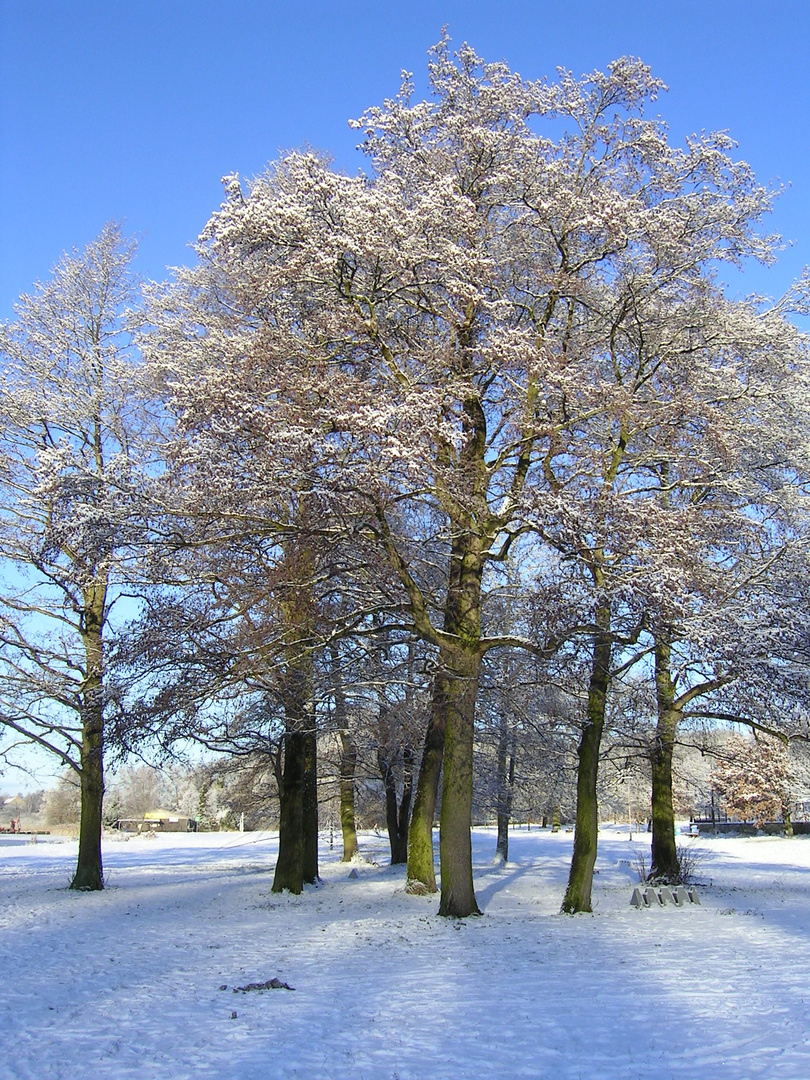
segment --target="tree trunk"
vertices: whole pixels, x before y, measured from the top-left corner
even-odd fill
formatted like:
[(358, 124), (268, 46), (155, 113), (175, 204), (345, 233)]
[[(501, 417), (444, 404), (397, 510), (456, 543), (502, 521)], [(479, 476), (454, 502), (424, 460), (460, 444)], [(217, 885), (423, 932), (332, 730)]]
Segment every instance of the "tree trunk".
[(403, 788), (401, 802), (398, 798), (396, 776), (392, 765), (388, 760), (384, 751), (381, 747), (378, 751), (378, 765), (384, 785), (386, 804), (386, 821), (391, 855), (390, 865), (406, 864), (408, 856), (408, 832), (409, 812), (412, 793), (412, 753), (406, 748), (403, 754)]
[(443, 705), (448, 675), (440, 668), (434, 679), (430, 717), (427, 728), (408, 835), (407, 879), (409, 888), (415, 891), (437, 892), (434, 863), (433, 842), (433, 825), (443, 759), (446, 712)]
[(391, 866), (398, 862), (399, 843), (398, 839), (398, 804), (396, 779), (393, 770), (382, 749), (378, 748), (378, 765), (384, 786), (386, 811), (386, 824), (389, 840)]
[(511, 817), (515, 764), (515, 753), (514, 736), (511, 737), (505, 717), (501, 717), (497, 755), (497, 831), (496, 858), (500, 858), (504, 863), (508, 861), (509, 825)]
[(302, 892), (304, 879), (304, 841), (303, 816), (304, 762), (305, 757), (304, 732), (293, 729), (287, 731), (284, 741), (283, 766), (279, 780), (280, 813), (279, 850), (272, 888), (273, 892), (289, 891), (298, 895)]
[[(285, 890), (298, 894), (302, 892), (304, 882), (313, 883), (318, 877), (317, 757), (315, 721), (313, 700), (314, 664), (312, 649), (312, 632), (315, 602), (311, 583), (314, 574), (312, 551), (306, 546), (291, 542), (285, 551), (289, 588), (282, 599), (285, 633), (283, 661), (278, 670), (279, 697), (284, 707), (285, 733), (283, 768), (279, 786), (280, 806), (279, 851), (272, 889), (275, 893)], [(303, 503), (298, 512), (305, 516)]]
[(339, 788), (340, 819), (342, 835), (343, 852), (341, 861), (349, 863), (358, 851), (355, 815), (355, 781), (358, 752), (349, 729), (346, 702), (340, 670), (340, 659), (337, 646), (332, 641), (327, 647), (330, 664), (330, 671), (334, 704), (334, 723), (340, 739)]
[(657, 724), (654, 742), (651, 752), (652, 778), (652, 831), (650, 879), (678, 884), (680, 877), (680, 868), (676, 844), (674, 807), (672, 785), (672, 763), (679, 712), (675, 707), (675, 689), (671, 675), (671, 648), (669, 641), (656, 635), (655, 642), (655, 674), (657, 705)]
[(457, 657), (456, 668), (450, 675), (447, 698), (440, 840), (441, 894), (439, 914), (452, 917), (464, 917), (480, 913), (474, 893), (471, 850), (471, 820), (473, 785), (473, 754), (475, 709), (481, 660), (480, 653), (470, 651)]
[(391, 861), (400, 864), (406, 864), (408, 857), (408, 837), (410, 810), (413, 791), (413, 753), (410, 747), (406, 746), (403, 751), (403, 789), (399, 807), (397, 829), (397, 840), (398, 844), (396, 858)]
[(84, 723), (82, 735), (80, 784), (81, 799), (79, 847), (76, 871), (69, 888), (76, 890), (100, 890), (104, 888), (101, 845), (104, 784), (103, 775), (103, 745), (101, 726)]
[(102, 686), (103, 660), (102, 630), (104, 613), (105, 591), (103, 586), (92, 591), (87, 599), (82, 632), (86, 663), (81, 706), (82, 740), (80, 755), (80, 779), (81, 801), (78, 858), (76, 872), (69, 886), (76, 890), (100, 890), (104, 888), (101, 843), (104, 784), (104, 716)]
[(319, 825), (319, 816), (317, 780), (317, 735), (313, 714), (309, 719), (308, 726), (304, 733), (304, 747), (302, 811), (303, 851), (303, 881), (309, 884), (317, 882), (319, 878), (318, 851)]
[(357, 759), (357, 748), (346, 728), (339, 731), (341, 746), (340, 769), (340, 816), (343, 845), (342, 862), (350, 862), (358, 850), (355, 816), (355, 778)]
[[(463, 442), (458, 469), (452, 470), (454, 490), (442, 487), (441, 496), (446, 507), (452, 537), (442, 639), (439, 646), (438, 669), (433, 686), (430, 724), (418, 784), (409, 838), (408, 877), (435, 891), (432, 844), (432, 825), (440, 767), (443, 771), (440, 846), (441, 884), (440, 914), (460, 917), (480, 913), (475, 899), (472, 874), (471, 837), (474, 720), (481, 659), (481, 584), (486, 555), (493, 538), (486, 531), (491, 522), (486, 498), (489, 476), (486, 460), (486, 418), (480, 399), (475, 394), (463, 400)], [(472, 320), (462, 337), (473, 334)]]
[(593, 909), (591, 899), (594, 868), (597, 854), (598, 816), (597, 784), (600, 748), (605, 716), (607, 695), (610, 677), (611, 642), (609, 637), (610, 613), (608, 605), (600, 605), (596, 614), (596, 622), (602, 632), (594, 638), (591, 675), (589, 684), (586, 722), (583, 728), (578, 749), (577, 804), (573, 854), (568, 883), (561, 910), (567, 913), (589, 912)]

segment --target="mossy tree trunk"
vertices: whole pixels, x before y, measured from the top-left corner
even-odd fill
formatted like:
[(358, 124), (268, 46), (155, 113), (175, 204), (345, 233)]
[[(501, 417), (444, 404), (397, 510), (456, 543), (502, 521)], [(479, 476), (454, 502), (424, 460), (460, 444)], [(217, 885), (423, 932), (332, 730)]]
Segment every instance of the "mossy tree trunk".
[[(464, 518), (453, 541), (452, 554), (453, 569), (445, 625), (450, 626), (455, 640), (444, 661), (446, 676), (443, 699), (446, 715), (440, 831), (440, 857), (441, 891), (439, 914), (454, 917), (464, 917), (480, 913), (474, 894), (471, 847), (474, 725), (479, 679), (483, 654), (481, 650), (481, 593), (486, 541), (480, 535), (471, 519)], [(471, 429), (478, 438), (482, 438), (483, 424), (483, 419)]]
[(106, 585), (99, 584), (87, 591), (80, 627), (85, 657), (85, 669), (81, 692), (81, 723), (82, 729), (79, 768), (81, 802), (78, 857), (76, 871), (70, 885), (75, 890), (100, 890), (104, 887), (101, 845), (104, 783), (103, 629), (106, 599)]
[(443, 758), (446, 711), (444, 703), (448, 678), (441, 667), (434, 678), (431, 707), (417, 783), (408, 835), (407, 878), (409, 883), (431, 892), (437, 892), (434, 862), (433, 839), (433, 826)]
[(460, 917), (480, 913), (475, 900), (472, 877), (471, 836), (474, 719), (481, 660), (481, 587), (487, 542), (474, 527), (470, 517), (457, 522), (451, 545), (450, 571), (443, 626), (431, 698), (431, 712), (408, 839), (408, 879), (411, 889), (416, 882), (433, 892), (436, 888), (433, 860), (432, 828), (440, 773), (443, 773), (440, 837), (441, 893), (439, 914)]
[(482, 561), (478, 552), (464, 552), (464, 539), (457, 537), (454, 543), (454, 560), (457, 564), (446, 606), (444, 628), (455, 636), (454, 645), (442, 644), (439, 649), (438, 669), (433, 682), (431, 712), (408, 837), (408, 882), (418, 882), (430, 891), (436, 891), (432, 836), (433, 817), (436, 806), (439, 780), (443, 773), (440, 833), (441, 897), (440, 914), (462, 917), (479, 913), (472, 884), (471, 827), (474, 719), (481, 661), (480, 640), (480, 616)]
[(441, 896), (439, 914), (454, 917), (464, 917), (480, 913), (475, 896), (472, 869), (471, 842), (471, 820), (473, 785), (473, 754), (475, 709), (481, 661), (480, 652), (471, 650), (456, 657), (456, 667), (452, 674), (446, 720), (440, 839)]
[(358, 850), (355, 811), (355, 782), (358, 752), (349, 728), (348, 713), (340, 669), (340, 659), (337, 646), (332, 642), (327, 648), (329, 658), (334, 710), (333, 720), (340, 742), (339, 775), (339, 807), (342, 836), (342, 862), (350, 862)]
[(397, 831), (398, 847), (395, 861), (399, 864), (406, 864), (408, 856), (408, 837), (411, 805), (413, 794), (413, 750), (407, 746), (403, 749), (403, 784), (398, 813)]
[(340, 798), (340, 817), (343, 846), (342, 862), (350, 862), (358, 850), (355, 811), (355, 779), (357, 760), (357, 748), (348, 730), (344, 728), (339, 733), (341, 746), (340, 759), (340, 778), (339, 782)]
[(75, 873), (69, 888), (76, 890), (99, 890), (104, 888), (101, 843), (104, 786), (103, 765), (103, 724), (87, 716), (83, 719), (82, 734), (80, 784), (81, 802), (78, 859)]
[(680, 711), (677, 706), (675, 688), (671, 672), (671, 646), (666, 634), (656, 632), (654, 645), (657, 710), (657, 726), (651, 752), (652, 780), (651, 810), (652, 816), (651, 868), (649, 877), (653, 880), (677, 883), (681, 875), (676, 843), (672, 775), (672, 762)]
[(610, 634), (610, 609), (608, 604), (602, 603), (597, 607), (596, 620), (599, 632), (594, 636), (587, 704), (587, 713), (578, 748), (577, 803), (573, 854), (567, 887), (561, 910), (567, 913), (591, 912), (593, 875), (597, 852), (598, 824), (597, 784), (601, 741), (603, 732), (609, 683), (612, 646)]
[[(473, 396), (463, 400), (463, 446), (452, 474), (456, 489), (440, 485), (451, 531), (449, 572), (442, 633), (439, 640), (437, 672), (433, 684), (429, 740), (419, 777), (409, 840), (408, 879), (422, 881), (428, 888), (435, 889), (432, 853), (432, 815), (435, 810), (439, 768), (442, 772), (442, 802), (440, 827), (441, 915), (457, 917), (479, 914), (473, 886), (471, 847), (471, 826), (474, 725), (479, 676), (482, 661), (481, 626), (482, 578), (496, 526), (487, 506), (486, 419), (479, 397)], [(440, 456), (439, 467), (456, 452), (447, 448)], [(442, 733), (445, 747), (440, 751)]]
[[(440, 771), (443, 777), (440, 834), (441, 895), (439, 914), (459, 917), (479, 913), (473, 886), (471, 847), (474, 721), (481, 662), (487, 647), (482, 640), (482, 583), (485, 565), (492, 559), (505, 560), (510, 542), (503, 539), (526, 481), (537, 436), (536, 426), (537, 380), (531, 379), (527, 388), (525, 422), (507, 497), (499, 497), (500, 512), (492, 512), (488, 503), (493, 472), (488, 457), (487, 417), (475, 373), (475, 343), (479, 328), (476, 306), (470, 301), (454, 340), (454, 378), (467, 389), (460, 397), (460, 441), (437, 444), (434, 492), (447, 521), (450, 555), (442, 631), (437, 632), (430, 619), (430, 606), (409, 572), (407, 561), (392, 542), (383, 517), (381, 535), (391, 561), (408, 591), (416, 632), (437, 648), (437, 670), (432, 686), (431, 714), (417, 786), (409, 835), (408, 880), (435, 891), (432, 831)], [(556, 301), (548, 303), (544, 325), (550, 320)]]

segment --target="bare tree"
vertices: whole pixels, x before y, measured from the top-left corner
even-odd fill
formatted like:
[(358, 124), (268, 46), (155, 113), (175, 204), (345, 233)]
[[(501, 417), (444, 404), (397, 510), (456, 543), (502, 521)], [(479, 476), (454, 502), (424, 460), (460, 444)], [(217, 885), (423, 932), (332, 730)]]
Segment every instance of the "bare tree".
[(81, 788), (81, 820), (78, 865), (70, 887), (77, 889), (103, 888), (101, 845), (105, 714), (111, 689), (106, 679), (105, 656), (112, 628), (112, 611), (128, 575), (127, 564), (132, 542), (133, 494), (139, 462), (139, 433), (142, 427), (127, 311), (137, 298), (130, 266), (135, 247), (112, 223), (81, 254), (65, 255), (50, 280), (19, 301), (16, 321), (0, 329), (2, 364), (0, 395), (0, 552), (3, 568), (0, 602), (0, 725), (49, 752), (75, 773)]

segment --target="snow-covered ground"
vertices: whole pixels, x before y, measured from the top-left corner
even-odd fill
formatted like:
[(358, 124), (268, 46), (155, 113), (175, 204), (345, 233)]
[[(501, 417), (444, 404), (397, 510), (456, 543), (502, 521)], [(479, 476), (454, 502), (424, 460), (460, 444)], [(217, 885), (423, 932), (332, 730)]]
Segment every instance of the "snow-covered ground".
[[(363, 854), (380, 865), (357, 864), (358, 878), (323, 844), (322, 884), (297, 897), (270, 893), (277, 838), (271, 834), (170, 835), (105, 844), (108, 890), (94, 895), (66, 891), (76, 853), (75, 843), (0, 839), (0, 1077), (4, 1080), (99, 1080), (103, 1078), (261, 1080), (298, 1077), (321, 1080), (495, 1080), (528, 1077), (549, 1080), (748, 1080), (806, 1080), (810, 1075), (810, 838), (702, 838), (701, 906), (637, 911), (628, 904), (636, 876), (632, 863), (648, 838), (628, 841), (626, 829), (602, 831), (593, 916), (558, 915), (571, 849), (571, 833), (514, 831), (509, 865), (494, 866), (494, 833), (475, 830), (476, 892), (485, 915), (462, 922), (437, 917), (437, 898), (406, 896), (402, 868), (388, 868), (384, 837), (362, 835)], [(233, 988), (273, 978), (295, 988), (236, 992)]]

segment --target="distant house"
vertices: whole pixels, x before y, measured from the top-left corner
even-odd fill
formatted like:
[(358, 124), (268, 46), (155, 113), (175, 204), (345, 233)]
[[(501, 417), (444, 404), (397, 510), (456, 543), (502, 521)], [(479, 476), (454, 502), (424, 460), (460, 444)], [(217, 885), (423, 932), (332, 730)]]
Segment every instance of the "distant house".
[(115, 827), (123, 831), (139, 833), (162, 832), (195, 832), (197, 828), (196, 820), (166, 809), (159, 809), (145, 813), (142, 819), (120, 819), (115, 822)]

